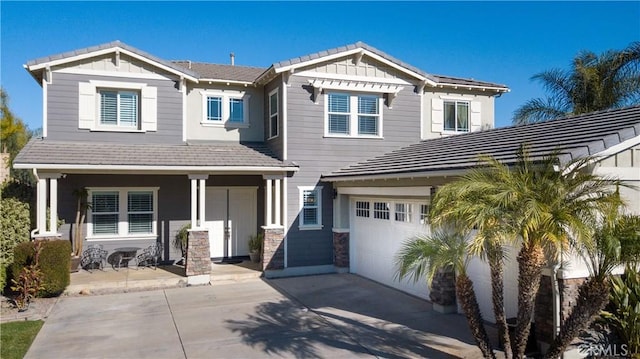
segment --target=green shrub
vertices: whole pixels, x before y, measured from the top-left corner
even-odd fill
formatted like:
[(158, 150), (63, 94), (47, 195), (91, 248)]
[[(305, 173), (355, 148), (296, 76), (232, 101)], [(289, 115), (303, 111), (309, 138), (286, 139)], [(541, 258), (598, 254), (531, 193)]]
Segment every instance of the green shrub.
[(612, 277), (611, 280), (612, 287), (610, 293), (610, 302), (606, 311), (601, 312), (601, 317), (617, 335), (627, 345), (631, 358), (640, 358), (640, 274), (636, 272), (631, 267), (627, 267), (626, 273), (622, 278), (618, 277)]
[[(70, 283), (70, 260), (71, 246), (69, 241), (65, 240), (54, 240), (52, 241), (44, 241), (42, 251), (39, 258), (39, 266), (43, 275), (42, 286), (45, 288), (38, 293), (38, 297), (50, 297), (60, 295)], [(14, 261), (10, 268), (11, 278), (18, 278), (20, 271), (25, 267), (33, 263), (35, 253), (34, 242), (22, 243), (15, 247), (14, 254)]]
[(15, 198), (0, 198), (0, 291), (5, 288), (6, 281), (6, 269), (13, 261), (14, 248), (17, 244), (30, 241), (30, 229), (31, 225), (29, 204), (21, 201)]

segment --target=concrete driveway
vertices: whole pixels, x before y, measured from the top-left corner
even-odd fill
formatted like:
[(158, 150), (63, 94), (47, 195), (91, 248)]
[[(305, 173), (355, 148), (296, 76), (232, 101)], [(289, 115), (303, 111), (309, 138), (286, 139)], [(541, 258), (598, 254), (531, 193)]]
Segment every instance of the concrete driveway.
[(401, 358), (420, 357), (429, 358), (480, 357), (480, 352), (475, 348), (463, 315), (434, 313), (429, 303), (354, 275), (340, 274), (251, 281), (230, 284), (82, 297), (64, 297), (57, 303), (26, 356), (32, 358), (255, 358), (275, 357), (296, 358), (341, 358), (364, 357)]

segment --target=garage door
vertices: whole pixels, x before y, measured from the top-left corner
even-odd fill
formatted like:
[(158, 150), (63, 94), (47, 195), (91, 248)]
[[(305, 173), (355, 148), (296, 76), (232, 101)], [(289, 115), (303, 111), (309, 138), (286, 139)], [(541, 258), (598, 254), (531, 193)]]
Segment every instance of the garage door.
[(428, 299), (428, 288), (425, 281), (414, 282), (406, 279), (400, 282), (395, 279), (396, 270), (395, 263), (396, 254), (406, 240), (414, 235), (422, 233), (428, 233), (428, 225), (426, 225), (428, 210), (427, 202), (415, 200), (370, 198), (364, 197), (352, 197), (350, 203), (350, 268), (351, 272), (420, 297)]

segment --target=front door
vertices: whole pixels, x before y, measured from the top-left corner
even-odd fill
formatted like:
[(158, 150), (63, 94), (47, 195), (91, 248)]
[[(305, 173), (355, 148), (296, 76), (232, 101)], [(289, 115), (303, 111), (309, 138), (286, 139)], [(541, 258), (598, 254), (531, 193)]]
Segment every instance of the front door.
[(209, 230), (210, 254), (212, 258), (224, 258), (242, 256), (247, 256), (249, 252), (248, 245), (249, 237), (257, 232), (257, 188), (253, 187), (206, 187), (206, 198), (205, 223)]

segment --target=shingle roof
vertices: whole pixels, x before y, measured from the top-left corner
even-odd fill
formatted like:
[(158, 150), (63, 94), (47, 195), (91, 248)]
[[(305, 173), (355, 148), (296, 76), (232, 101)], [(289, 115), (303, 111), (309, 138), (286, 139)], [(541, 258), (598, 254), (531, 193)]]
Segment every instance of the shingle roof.
[(505, 85), (476, 80), (429, 74), (418, 68), (396, 58), (374, 47), (363, 42), (359, 41), (355, 43), (326, 50), (274, 63), (272, 67), (276, 69), (312, 60), (346, 51), (353, 50), (361, 48), (371, 52), (399, 66), (403, 67), (428, 79), (439, 84), (457, 84), (474, 86), (503, 88), (505, 91), (509, 88)]
[(640, 136), (640, 106), (597, 112), (540, 123), (502, 128), (435, 139), (426, 140), (347, 167), (322, 176), (329, 180), (338, 178), (347, 179), (354, 176), (363, 177), (367, 176), (436, 171), (463, 170), (478, 165), (478, 156), (482, 154), (490, 155), (507, 164), (516, 162), (516, 152), (522, 143), (528, 144), (532, 158), (540, 158), (551, 153), (555, 150), (560, 150), (560, 162), (566, 163), (573, 159), (597, 154), (624, 141)]
[(171, 61), (172, 63), (190, 70), (197, 73), (200, 79), (211, 79), (237, 81), (249, 82), (253, 82), (266, 70), (265, 68), (229, 65), (206, 63), (186, 61)]
[(196, 73), (178, 65), (162, 59), (117, 40), (111, 42), (89, 47), (84, 48), (63, 53), (44, 57), (28, 61), (26, 65), (28, 66), (32, 66), (53, 61), (77, 56), (97, 51), (104, 50), (116, 47), (119, 47), (126, 50), (173, 69), (174, 70), (181, 72), (193, 77), (197, 77)]
[(142, 170), (146, 166), (195, 166), (212, 167), (227, 166), (278, 167), (289, 166), (284, 162), (277, 159), (263, 143), (236, 143), (228, 142), (202, 143), (185, 145), (147, 144), (142, 145), (87, 142), (55, 141), (39, 139), (32, 139), (22, 150), (14, 161), (14, 165), (26, 164), (33, 165), (82, 165), (105, 166), (137, 166)]

